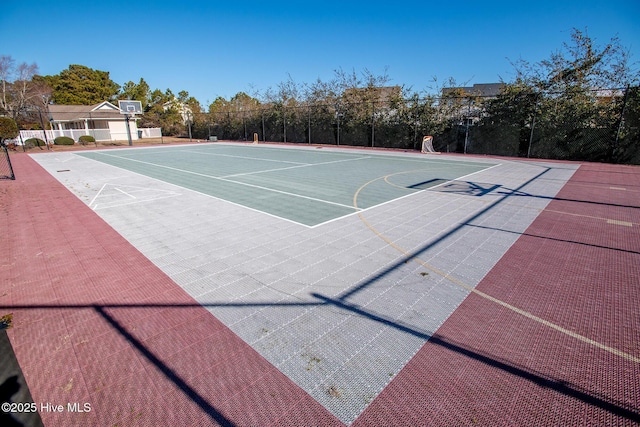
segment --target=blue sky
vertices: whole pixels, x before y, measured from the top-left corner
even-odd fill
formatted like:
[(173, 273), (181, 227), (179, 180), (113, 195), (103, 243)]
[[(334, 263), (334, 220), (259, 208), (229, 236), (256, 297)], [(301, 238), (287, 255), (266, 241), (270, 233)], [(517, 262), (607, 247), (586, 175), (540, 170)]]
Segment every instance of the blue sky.
[(375, 75), (388, 74), (390, 84), (404, 85), (416, 92), (431, 92), (433, 76), (441, 82), (453, 77), (459, 84), (490, 83), (514, 78), (511, 62), (521, 58), (534, 63), (547, 58), (569, 40), (572, 28), (584, 29), (600, 45), (617, 36), (631, 52), (633, 61), (640, 62), (640, 4), (639, 0), (617, 1), (461, 1), (450, 2), (408, 1), (237, 1), (112, 0), (104, 2), (66, 0), (52, 1), (3, 0), (0, 9), (0, 55), (8, 55), (18, 62), (37, 63), (41, 75), (56, 75), (73, 63), (108, 72), (112, 80), (119, 84), (144, 78), (152, 89), (187, 91), (205, 106), (219, 96), (229, 98), (239, 92), (263, 92), (289, 79), (301, 84), (331, 80), (336, 69), (360, 73), (366, 69)]

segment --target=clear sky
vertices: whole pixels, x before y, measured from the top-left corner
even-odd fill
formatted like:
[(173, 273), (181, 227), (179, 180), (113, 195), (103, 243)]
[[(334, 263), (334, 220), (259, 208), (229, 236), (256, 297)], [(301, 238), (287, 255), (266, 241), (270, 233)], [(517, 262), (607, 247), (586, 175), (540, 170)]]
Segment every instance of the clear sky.
[(366, 69), (375, 75), (388, 74), (390, 84), (404, 85), (417, 92), (429, 91), (434, 76), (441, 82), (451, 77), (460, 84), (489, 83), (513, 79), (513, 68), (510, 62), (521, 58), (534, 63), (547, 58), (569, 40), (572, 28), (586, 30), (591, 38), (603, 45), (616, 36), (631, 51), (633, 61), (640, 62), (640, 0), (522, 1), (352, 1), (344, 0), (302, 1), (110, 0), (106, 1), (74, 0), (0, 0), (0, 55), (9, 55), (17, 62), (37, 63), (41, 75), (55, 75), (74, 63), (109, 72), (111, 79), (120, 85), (143, 78), (154, 89), (186, 90), (205, 107), (218, 96), (229, 98), (241, 90), (251, 94), (276, 87), (290, 78), (299, 84), (331, 79), (336, 69), (360, 73)]

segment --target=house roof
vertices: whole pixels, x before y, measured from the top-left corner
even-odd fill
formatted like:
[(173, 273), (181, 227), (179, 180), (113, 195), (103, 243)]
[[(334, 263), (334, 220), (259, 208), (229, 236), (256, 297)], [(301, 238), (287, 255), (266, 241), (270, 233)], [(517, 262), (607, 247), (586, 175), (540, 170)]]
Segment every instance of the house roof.
[(48, 106), (51, 119), (56, 122), (68, 122), (90, 120), (124, 120), (124, 115), (122, 115), (118, 107), (106, 101), (101, 103), (89, 106), (81, 105), (50, 105)]
[(483, 84), (475, 84), (471, 87), (462, 87), (442, 88), (442, 94), (445, 95), (455, 90), (462, 90), (465, 95), (469, 95), (485, 97), (495, 97), (499, 95), (501, 90), (505, 85), (504, 83), (487, 83)]

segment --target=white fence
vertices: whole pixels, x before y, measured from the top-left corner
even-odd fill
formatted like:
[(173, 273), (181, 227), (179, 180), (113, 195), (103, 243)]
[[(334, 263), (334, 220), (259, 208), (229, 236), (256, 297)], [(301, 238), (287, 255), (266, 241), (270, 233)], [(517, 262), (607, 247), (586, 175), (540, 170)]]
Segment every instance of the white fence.
[(162, 136), (162, 132), (161, 128), (138, 128), (139, 137), (142, 138), (161, 138)]
[[(92, 129), (86, 130), (24, 130), (20, 131), (20, 137), (13, 140), (7, 140), (8, 144), (12, 142), (18, 145), (30, 138), (37, 138), (52, 143), (56, 137), (63, 136), (69, 137), (76, 141), (83, 135), (89, 135), (94, 137), (96, 141), (109, 141), (128, 140), (128, 135), (125, 133), (116, 133), (112, 132), (108, 129)], [(162, 133), (161, 128), (138, 128), (138, 138), (158, 138), (162, 137)]]

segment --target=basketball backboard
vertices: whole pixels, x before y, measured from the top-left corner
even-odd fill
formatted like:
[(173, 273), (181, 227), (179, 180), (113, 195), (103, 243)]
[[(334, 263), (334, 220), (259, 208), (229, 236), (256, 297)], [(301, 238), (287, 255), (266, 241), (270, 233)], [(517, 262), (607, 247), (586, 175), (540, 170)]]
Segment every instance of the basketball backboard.
[(142, 108), (141, 101), (129, 100), (120, 100), (118, 101), (121, 114), (127, 114), (131, 115), (142, 114)]

